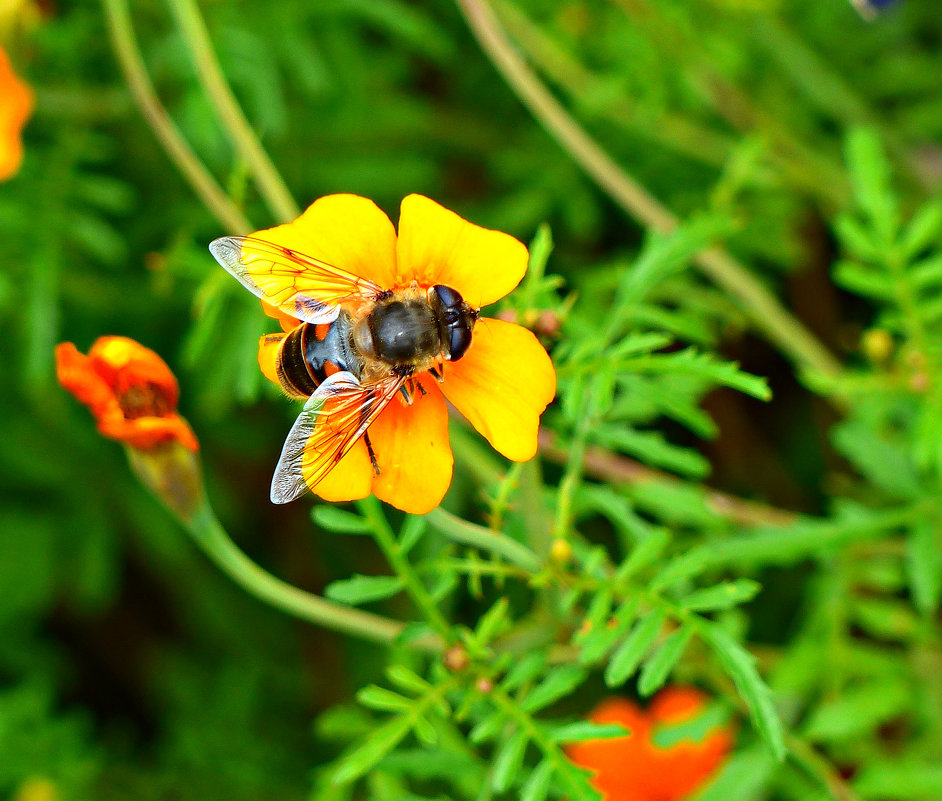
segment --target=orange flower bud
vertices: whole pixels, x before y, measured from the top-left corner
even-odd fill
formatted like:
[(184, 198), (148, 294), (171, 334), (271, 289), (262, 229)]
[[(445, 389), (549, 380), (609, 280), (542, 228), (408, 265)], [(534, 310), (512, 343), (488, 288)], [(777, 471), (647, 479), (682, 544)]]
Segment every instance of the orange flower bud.
[(176, 379), (164, 361), (153, 351), (128, 338), (112, 336), (99, 338), (85, 357), (70, 342), (56, 346), (57, 377), (62, 386), (88, 407), (96, 419), (99, 432), (104, 436), (121, 441), (135, 448), (146, 450), (174, 440), (191, 451), (198, 450), (198, 441), (186, 421), (176, 413), (179, 390)]
[(567, 748), (569, 757), (574, 763), (594, 772), (593, 784), (603, 795), (605, 801), (680, 801), (690, 796), (711, 778), (725, 759), (732, 745), (732, 731), (726, 727), (715, 727), (701, 740), (682, 739), (667, 748), (656, 745), (654, 737), (658, 728), (665, 725), (673, 726), (694, 719), (705, 709), (708, 698), (698, 690), (686, 687), (669, 687), (656, 696), (645, 711), (627, 699), (615, 698), (606, 699), (593, 710), (588, 719), (596, 723), (620, 724), (629, 730), (629, 734), (622, 737), (581, 742)]
[(58, 382), (91, 410), (101, 434), (126, 444), (131, 465), (142, 482), (158, 495), (169, 508), (184, 519), (191, 518), (203, 497), (201, 471), (197, 456), (198, 442), (187, 422), (175, 412), (179, 393), (176, 378), (166, 364), (155, 352), (126, 337), (102, 337), (95, 342), (86, 357), (69, 342), (58, 345), (55, 352)]

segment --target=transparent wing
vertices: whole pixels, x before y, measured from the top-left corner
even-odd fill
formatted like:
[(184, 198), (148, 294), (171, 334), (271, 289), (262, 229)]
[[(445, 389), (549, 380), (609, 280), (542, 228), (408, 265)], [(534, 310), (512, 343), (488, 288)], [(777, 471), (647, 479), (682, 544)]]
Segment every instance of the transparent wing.
[(273, 503), (286, 503), (298, 497), (323, 479), (366, 431), (370, 425), (401, 388), (406, 379), (395, 374), (391, 374), (379, 382), (363, 384), (351, 373), (343, 371), (328, 377), (309, 398), (288, 435), (272, 480), (271, 499)]
[(384, 290), (373, 282), (327, 263), (276, 244), (252, 237), (233, 236), (216, 239), (210, 244), (209, 249), (220, 265), (256, 296), (265, 300), (287, 314), (307, 323), (330, 323), (338, 317), (340, 304), (358, 299), (375, 300)]

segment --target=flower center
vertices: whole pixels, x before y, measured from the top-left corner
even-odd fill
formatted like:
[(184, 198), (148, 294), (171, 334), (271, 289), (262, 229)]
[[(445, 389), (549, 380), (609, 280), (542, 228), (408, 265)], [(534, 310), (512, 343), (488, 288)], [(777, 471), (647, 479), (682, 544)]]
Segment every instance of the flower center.
[(173, 410), (173, 400), (161, 386), (152, 382), (148, 382), (144, 384), (137, 384), (129, 387), (124, 392), (117, 395), (117, 400), (126, 419), (131, 420), (143, 417), (162, 417), (171, 414)]

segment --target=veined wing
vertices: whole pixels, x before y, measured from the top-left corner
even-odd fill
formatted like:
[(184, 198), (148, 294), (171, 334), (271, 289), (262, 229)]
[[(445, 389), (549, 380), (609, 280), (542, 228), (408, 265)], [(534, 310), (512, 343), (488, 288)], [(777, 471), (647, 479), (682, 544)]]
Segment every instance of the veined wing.
[(393, 373), (378, 382), (363, 384), (350, 372), (344, 371), (329, 376), (311, 395), (288, 435), (272, 481), (271, 496), (272, 503), (285, 503), (295, 499), (322, 480), (366, 431), (370, 425), (401, 388), (406, 379)]
[(210, 244), (209, 249), (220, 265), (253, 294), (301, 321), (311, 323), (329, 323), (337, 318), (341, 304), (357, 299), (375, 300), (384, 290), (373, 282), (317, 259), (276, 244), (252, 237), (233, 236), (216, 239)]

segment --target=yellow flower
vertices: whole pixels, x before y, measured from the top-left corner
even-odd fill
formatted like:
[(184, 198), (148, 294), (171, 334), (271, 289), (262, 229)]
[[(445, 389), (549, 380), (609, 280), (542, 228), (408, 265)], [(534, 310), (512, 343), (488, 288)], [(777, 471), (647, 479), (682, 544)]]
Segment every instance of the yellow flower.
[(34, 102), (33, 91), (13, 71), (12, 66), (4, 50), (0, 46), (0, 181), (8, 180), (18, 172), (23, 158), (23, 148), (21, 138), (21, 131), (32, 111)]
[[(326, 500), (346, 502), (372, 494), (404, 511), (421, 514), (438, 506), (451, 481), (453, 462), (448, 436), (447, 400), (505, 457), (522, 462), (535, 456), (540, 415), (555, 395), (556, 375), (550, 358), (533, 333), (516, 324), (482, 317), (475, 321), (470, 348), (460, 359), (446, 362), (441, 384), (425, 373), (414, 376), (424, 393), (418, 391), (411, 406), (398, 397), (388, 404), (368, 430), (379, 473), (373, 469), (365, 442), (360, 439), (323, 479), (308, 482), (312, 490)], [(331, 195), (315, 201), (296, 221), (252, 234), (252, 238), (266, 241), (334, 265), (389, 290), (442, 285), (455, 289), (474, 310), (495, 302), (515, 288), (526, 272), (528, 256), (526, 247), (510, 235), (476, 226), (424, 196), (410, 195), (402, 201), (398, 234), (387, 216), (369, 199), (352, 195)], [(266, 336), (260, 341), (259, 362), (264, 375), (279, 384), (275, 362), (280, 337)], [(281, 320), (285, 332), (297, 327), (300, 322), (264, 303), (267, 313)]]

